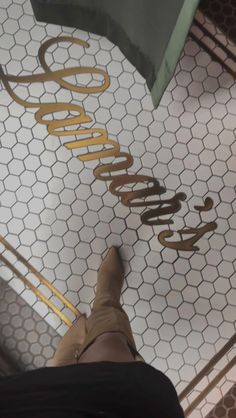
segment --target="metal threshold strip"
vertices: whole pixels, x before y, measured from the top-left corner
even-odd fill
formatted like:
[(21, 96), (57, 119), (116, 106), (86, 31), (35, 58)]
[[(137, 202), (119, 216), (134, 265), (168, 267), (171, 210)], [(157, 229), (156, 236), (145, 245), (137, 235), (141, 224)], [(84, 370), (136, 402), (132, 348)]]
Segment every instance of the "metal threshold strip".
[[(192, 393), (194, 389), (201, 380), (205, 377), (209, 375), (213, 368), (232, 348), (236, 342), (236, 333), (231, 338), (221, 349), (209, 362), (195, 377), (179, 395), (179, 402), (183, 401), (186, 397)], [(189, 416), (197, 406), (210, 392), (232, 367), (236, 365), (236, 356), (234, 356), (216, 376), (212, 380), (201, 392), (192, 402), (185, 411), (185, 417)]]
[(210, 55), (213, 60), (218, 62), (236, 79), (236, 45), (230, 40), (226, 36), (214, 23), (199, 10), (198, 9), (191, 28), (190, 35), (194, 41)]
[[(40, 283), (44, 285), (56, 296), (64, 303), (66, 307), (70, 309), (77, 317), (81, 316), (81, 312), (76, 308), (73, 305), (68, 299), (64, 296), (39, 272), (18, 252), (17, 252), (5, 238), (0, 235), (0, 243), (4, 245), (6, 249), (12, 253), (28, 270), (36, 276)], [(29, 281), (7, 258), (0, 254), (0, 261), (8, 267), (27, 287), (31, 289), (38, 298), (43, 302), (65, 323), (70, 327), (72, 323), (69, 318), (64, 315), (50, 300)]]

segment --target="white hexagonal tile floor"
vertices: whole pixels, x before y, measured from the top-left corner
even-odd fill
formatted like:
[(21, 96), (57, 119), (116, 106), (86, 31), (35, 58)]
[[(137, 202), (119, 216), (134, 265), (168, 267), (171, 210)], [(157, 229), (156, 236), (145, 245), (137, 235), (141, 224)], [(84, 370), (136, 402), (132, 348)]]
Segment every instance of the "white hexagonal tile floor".
[(0, 291), (1, 295), (0, 312), (0, 322), (1, 326), (0, 339), (0, 347), (6, 352), (13, 363), (18, 367), (19, 371), (26, 371), (41, 367), (52, 366), (52, 359), (59, 342), (60, 337), (53, 328), (45, 322), (37, 312), (36, 312), (12, 289), (8, 285), (5, 281), (0, 280)]
[[(74, 44), (62, 43), (51, 46), (46, 54), (47, 64), (54, 70), (81, 65), (101, 68), (109, 73), (111, 84), (103, 93), (84, 94), (64, 89), (54, 81), (31, 83), (10, 83), (15, 93), (22, 99), (34, 102), (63, 102), (81, 104), (92, 122), (85, 126), (107, 129), (110, 138), (118, 142), (122, 151), (133, 155), (134, 162), (128, 173), (155, 177), (166, 190), (163, 199), (169, 199), (176, 193), (185, 193), (187, 197), (178, 213), (160, 219), (172, 218), (173, 225), (143, 225), (140, 218), (143, 213), (141, 208), (124, 206), (120, 200), (109, 191), (109, 183), (95, 178), (93, 171), (99, 161), (82, 161), (76, 158), (76, 153), (64, 146), (63, 137), (48, 134), (45, 126), (36, 122), (34, 109), (25, 108), (11, 98), (2, 83), (0, 93), (0, 132), (1, 138), (0, 161), (0, 234), (82, 312), (90, 313), (96, 290), (96, 272), (108, 248), (113, 244), (120, 247), (125, 269), (125, 281), (122, 291), (121, 301), (129, 317), (138, 349), (147, 362), (166, 373), (180, 391), (235, 332), (236, 306), (236, 214), (236, 142), (236, 81), (189, 37), (175, 71), (158, 108), (154, 110), (149, 92), (143, 78), (112, 43), (103, 37), (71, 28), (35, 22), (29, 0), (2, 0), (0, 7), (0, 60), (5, 74), (28, 75), (43, 72), (38, 59), (38, 49), (43, 42), (55, 36), (73, 36), (88, 42), (90, 47), (86, 49)], [(215, 220), (218, 228), (203, 235), (197, 243), (199, 251), (180, 251), (162, 246), (157, 235), (164, 229), (176, 231), (186, 227), (197, 228)], [(6, 266), (1, 265), (0, 272), (3, 279), (50, 325), (62, 336), (68, 327), (18, 279)], [(27, 274), (37, 288), (45, 293), (58, 308), (72, 320), (74, 316), (40, 284)], [(206, 196), (213, 200), (212, 210), (199, 213), (193, 206), (202, 206)], [(73, 75), (69, 80), (79, 83), (91, 83), (88, 75), (78, 79)], [(16, 260), (10, 260), (26, 275)]]

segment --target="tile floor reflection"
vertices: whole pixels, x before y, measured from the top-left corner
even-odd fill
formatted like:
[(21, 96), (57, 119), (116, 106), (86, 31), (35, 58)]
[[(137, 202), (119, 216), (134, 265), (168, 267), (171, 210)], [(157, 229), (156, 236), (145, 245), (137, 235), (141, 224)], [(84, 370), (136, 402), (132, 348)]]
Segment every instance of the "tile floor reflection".
[[(107, 129), (110, 138), (120, 143), (121, 150), (133, 155), (134, 163), (128, 172), (155, 177), (167, 190), (167, 199), (179, 192), (185, 193), (187, 198), (179, 212), (173, 216), (175, 231), (184, 227), (200, 226), (199, 216), (194, 209), (194, 205), (201, 205), (208, 195), (215, 203), (210, 211), (202, 213), (203, 223), (217, 221), (217, 229), (203, 236), (198, 242), (199, 252), (176, 251), (162, 246), (156, 237), (163, 228), (141, 224), (140, 219), (143, 209), (126, 207), (109, 191), (106, 183), (95, 179), (93, 171), (98, 161), (81, 162), (72, 150), (66, 149), (61, 139), (48, 134), (45, 127), (35, 122), (34, 109), (25, 109), (13, 101), (1, 84), (0, 94), (0, 133), (1, 137), (0, 168), (0, 233), (36, 268), (82, 312), (90, 313), (96, 290), (96, 272), (109, 246), (120, 245), (126, 273), (121, 300), (130, 320), (138, 350), (145, 360), (168, 375), (179, 392), (226, 342), (235, 333), (236, 301), (235, 247), (236, 209), (235, 183), (236, 179), (236, 82), (229, 74), (192, 40), (188, 38), (174, 75), (158, 108), (154, 110), (148, 90), (143, 79), (115, 46), (105, 38), (76, 29), (35, 22), (29, 0), (1, 0), (0, 62), (7, 74), (36, 74), (42, 71), (37, 57), (40, 44), (51, 37), (67, 35), (86, 40), (91, 46), (87, 49), (65, 43), (53, 46), (45, 56), (52, 70), (79, 65), (84, 66), (97, 66), (107, 71), (111, 79), (110, 87), (102, 94), (83, 94), (62, 89), (54, 82), (14, 85), (14, 90), (20, 97), (36, 102), (63, 101), (81, 104), (92, 119), (90, 126)], [(4, 266), (0, 266), (0, 275), (58, 334), (63, 335), (68, 327), (53, 313)], [(56, 306), (73, 320), (73, 315), (41, 285), (34, 283)], [(12, 260), (19, 269), (30, 278), (18, 263)], [(90, 82), (89, 76), (84, 76), (83, 82)]]

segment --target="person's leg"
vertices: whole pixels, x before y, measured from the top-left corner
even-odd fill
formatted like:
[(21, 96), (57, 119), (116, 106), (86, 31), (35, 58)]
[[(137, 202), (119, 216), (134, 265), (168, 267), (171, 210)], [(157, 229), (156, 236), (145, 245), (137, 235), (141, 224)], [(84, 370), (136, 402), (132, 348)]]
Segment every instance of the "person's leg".
[(86, 326), (86, 314), (82, 314), (72, 325), (60, 341), (56, 351), (54, 355), (53, 362), (54, 367), (64, 366), (73, 364), (77, 364), (75, 353), (82, 345), (85, 339), (87, 331)]
[[(118, 250), (114, 247), (112, 247), (102, 263), (98, 272), (98, 277), (96, 295), (91, 314), (86, 323), (87, 333), (84, 343), (77, 351), (77, 362), (98, 361), (121, 361), (126, 358), (124, 361), (133, 361), (138, 355), (138, 361), (144, 361), (137, 351), (128, 316), (123, 309), (120, 303), (120, 297), (124, 279), (124, 273), (122, 263), (119, 256)], [(109, 348), (110, 344), (110, 354), (108, 354)], [(103, 360), (97, 360), (99, 358)]]
[(132, 360), (146, 362), (138, 352), (133, 337), (128, 317), (120, 303), (120, 296), (124, 278), (122, 264), (117, 251), (115, 248), (111, 248), (99, 269), (96, 296), (90, 317), (86, 320), (86, 315), (84, 314), (74, 323), (61, 340), (54, 356), (54, 366), (61, 366), (75, 364), (79, 362), (102, 361), (133, 361)]
[(106, 332), (97, 337), (93, 343), (84, 351), (80, 357), (78, 362), (80, 363), (97, 362), (101, 361), (124, 362), (131, 362), (135, 361), (135, 357), (132, 353), (127, 343), (127, 340), (124, 334), (119, 332)]

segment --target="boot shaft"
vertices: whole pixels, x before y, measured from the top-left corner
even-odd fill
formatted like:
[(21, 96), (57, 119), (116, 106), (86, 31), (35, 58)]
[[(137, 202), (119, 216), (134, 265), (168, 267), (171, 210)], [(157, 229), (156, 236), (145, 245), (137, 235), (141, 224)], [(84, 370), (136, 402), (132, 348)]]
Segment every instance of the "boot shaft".
[(120, 297), (123, 284), (124, 280), (124, 272), (121, 260), (120, 259), (118, 251), (115, 247), (112, 247), (103, 261), (98, 272), (97, 284), (96, 291), (96, 296), (94, 302), (93, 309), (96, 309), (101, 306), (112, 306), (120, 308)]

